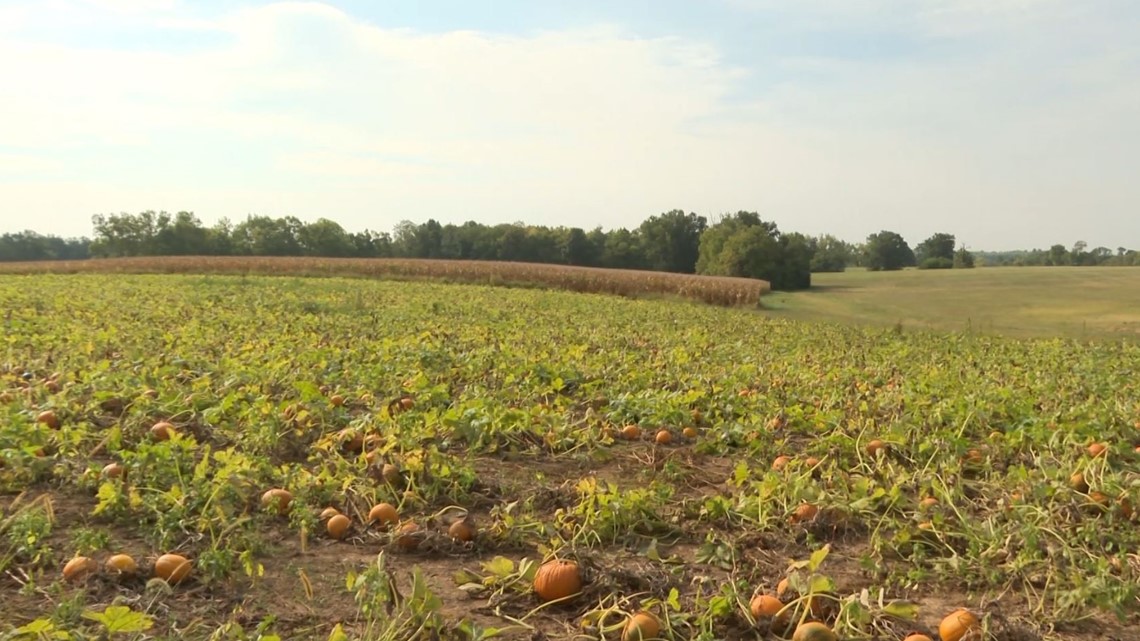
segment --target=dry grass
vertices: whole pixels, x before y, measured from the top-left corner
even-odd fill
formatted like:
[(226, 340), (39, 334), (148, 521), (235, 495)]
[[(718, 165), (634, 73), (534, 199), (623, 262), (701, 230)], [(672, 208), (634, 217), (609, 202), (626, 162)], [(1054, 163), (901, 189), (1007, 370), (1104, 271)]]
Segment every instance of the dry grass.
[(408, 259), (354, 259), (291, 257), (196, 257), (151, 257), (9, 263), (0, 263), (0, 273), (19, 274), (42, 273), (198, 273), (309, 276), (350, 276), (395, 279), (420, 279), (504, 286), (536, 286), (574, 291), (632, 296), (663, 295), (681, 297), (718, 305), (755, 305), (769, 288), (769, 282), (751, 279), (540, 264), (482, 261)]

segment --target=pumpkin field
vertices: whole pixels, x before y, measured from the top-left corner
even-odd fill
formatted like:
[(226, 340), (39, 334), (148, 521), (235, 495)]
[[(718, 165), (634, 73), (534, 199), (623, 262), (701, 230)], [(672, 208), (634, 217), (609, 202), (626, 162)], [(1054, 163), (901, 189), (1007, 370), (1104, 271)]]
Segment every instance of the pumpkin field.
[(0, 275), (0, 639), (412, 640), (869, 639), (926, 641), (1140, 638), (1140, 371), (1140, 346), (1124, 341), (1033, 340), (796, 321), (745, 308), (578, 293), (413, 281), (220, 275), (91, 273)]

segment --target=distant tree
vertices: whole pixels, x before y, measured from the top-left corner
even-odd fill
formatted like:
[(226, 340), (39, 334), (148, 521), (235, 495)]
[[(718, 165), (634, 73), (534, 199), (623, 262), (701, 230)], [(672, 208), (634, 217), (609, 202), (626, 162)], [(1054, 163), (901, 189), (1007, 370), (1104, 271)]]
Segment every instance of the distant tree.
[(85, 238), (65, 239), (56, 236), (42, 235), (30, 230), (21, 232), (0, 235), (0, 262), (15, 261), (70, 260), (85, 259), (89, 257), (90, 240)]
[(917, 263), (921, 266), (931, 259), (943, 259), (952, 264), (956, 242), (955, 236), (947, 233), (936, 233), (918, 245), (914, 251)]
[(811, 266), (811, 272), (843, 272), (852, 261), (853, 255), (853, 248), (847, 243), (831, 235), (823, 235), (809, 240), (809, 245), (812, 251)]
[(954, 254), (953, 263), (953, 268), (958, 269), (975, 267), (975, 262), (974, 255), (964, 247), (960, 247)]
[(1078, 240), (1073, 246), (1070, 252), (1069, 259), (1069, 264), (1077, 266), (1083, 265), (1085, 264), (1087, 244), (1084, 240)]
[(660, 215), (650, 217), (641, 224), (638, 230), (644, 246), (645, 264), (649, 269), (682, 273), (695, 273), (700, 247), (700, 239), (707, 226), (707, 220), (702, 216), (676, 209)]
[(101, 257), (114, 257), (156, 255), (160, 253), (157, 241), (159, 232), (169, 224), (171, 216), (165, 212), (146, 211), (136, 215), (125, 213), (105, 215), (99, 214), (92, 217), (95, 234), (91, 247), (92, 254)]
[(301, 256), (302, 248), (297, 236), (303, 223), (294, 217), (276, 218), (252, 215), (234, 227), (232, 237), (236, 251), (244, 255), (265, 256)]
[(596, 248), (582, 229), (576, 227), (567, 230), (563, 236), (560, 253), (563, 260), (566, 264), (577, 266), (586, 266), (594, 264), (597, 259)]
[(297, 232), (297, 240), (303, 255), (310, 256), (337, 257), (350, 257), (356, 254), (356, 247), (349, 235), (337, 222), (321, 218), (314, 222), (302, 225)]
[(619, 228), (609, 232), (606, 236), (601, 258), (601, 266), (610, 268), (633, 269), (645, 269), (647, 262), (643, 253), (640, 239), (635, 233), (625, 229)]
[(799, 234), (782, 236), (775, 223), (764, 221), (754, 212), (741, 211), (710, 226), (702, 236), (697, 271), (702, 274), (733, 276), (767, 280), (773, 289), (787, 291), (811, 287), (811, 251), (807, 238)]
[(1056, 266), (1068, 265), (1071, 264), (1071, 256), (1067, 249), (1062, 244), (1054, 244), (1048, 251), (1047, 265)]
[(210, 230), (204, 227), (195, 214), (185, 211), (180, 211), (171, 219), (162, 217), (156, 233), (154, 252), (161, 255), (208, 255), (213, 253)]
[(913, 251), (901, 236), (895, 232), (885, 230), (868, 236), (865, 248), (865, 265), (869, 271), (887, 271), (896, 270), (915, 265), (916, 259)]

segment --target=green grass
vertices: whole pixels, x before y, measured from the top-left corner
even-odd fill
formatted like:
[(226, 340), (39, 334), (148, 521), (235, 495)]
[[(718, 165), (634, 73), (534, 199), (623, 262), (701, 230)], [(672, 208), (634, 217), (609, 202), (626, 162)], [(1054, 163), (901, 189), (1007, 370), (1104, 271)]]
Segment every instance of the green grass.
[(764, 298), (764, 305), (776, 315), (793, 319), (877, 325), (901, 324), (906, 328), (993, 333), (1019, 337), (1140, 338), (1140, 269), (1109, 267), (1007, 267), (964, 270), (877, 272), (854, 270), (841, 274), (813, 274), (813, 290), (797, 293), (776, 292)]

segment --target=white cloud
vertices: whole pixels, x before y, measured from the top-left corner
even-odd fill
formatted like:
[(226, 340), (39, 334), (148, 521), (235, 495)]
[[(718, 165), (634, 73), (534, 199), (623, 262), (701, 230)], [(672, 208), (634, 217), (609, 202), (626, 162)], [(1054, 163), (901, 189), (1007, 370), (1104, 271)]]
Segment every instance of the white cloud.
[[(162, 0), (87, 0), (124, 19), (189, 33), (195, 46), (162, 50), (51, 43), (45, 39), (0, 38), (0, 81), (0, 145), (51, 158), (35, 182), (0, 182), (0, 199), (49, 219), (43, 231), (87, 232), (91, 212), (194, 209), (206, 220), (258, 213), (332, 217), (350, 228), (388, 228), (401, 218), (500, 221), (526, 219), (546, 224), (635, 225), (646, 216), (678, 206), (708, 214), (744, 208), (760, 210), (787, 229), (838, 233), (854, 240), (882, 228), (898, 229), (911, 239), (940, 230), (956, 232), (974, 246), (992, 247), (1067, 241), (1092, 226), (1115, 226), (1114, 237), (1140, 230), (1119, 216), (1138, 207), (1140, 190), (1124, 172), (1140, 140), (1133, 113), (1140, 109), (1137, 46), (1121, 36), (1129, 23), (1086, 14), (1078, 30), (1066, 24), (1073, 4), (1052, 0), (925, 0), (919, 3), (822, 0), (797, 2), (798, 19), (817, 26), (876, 25), (936, 38), (989, 39), (984, 46), (935, 57), (865, 61), (825, 57), (728, 63), (714, 45), (678, 38), (640, 38), (611, 26), (519, 36), (464, 31), (432, 34), (371, 26), (321, 3), (280, 2), (203, 18)], [(121, 171), (75, 181), (91, 163), (82, 153), (106, 154)], [(789, 72), (791, 79), (762, 92), (753, 89), (754, 74), (769, 67)], [(50, 17), (17, 4), (26, 34)], [(161, 167), (193, 152), (209, 156), (163, 174)], [(770, 11), (773, 0), (733, 0)], [(0, 211), (0, 227), (18, 224)], [(1101, 219), (1089, 218), (1089, 205), (1099, 206)]]

